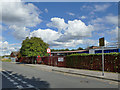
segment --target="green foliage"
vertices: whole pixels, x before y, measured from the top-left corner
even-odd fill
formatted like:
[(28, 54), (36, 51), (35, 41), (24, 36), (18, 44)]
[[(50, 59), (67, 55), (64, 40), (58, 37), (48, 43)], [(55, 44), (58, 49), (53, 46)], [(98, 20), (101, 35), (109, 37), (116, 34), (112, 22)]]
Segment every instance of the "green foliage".
[(52, 53), (54, 51), (69, 51), (69, 49), (67, 48), (65, 49), (51, 49)]
[(33, 56), (40, 56), (38, 55), (43, 56), (48, 56), (49, 55), (46, 50), (47, 50), (47, 49), (49, 45), (50, 44), (45, 43), (41, 38), (33, 37), (32, 36), (29, 40), (28, 36), (24, 41), (23, 39), (21, 50), (20, 48), (20, 52), (23, 57), (26, 56), (30, 57)]
[(80, 47), (76, 50), (82, 50), (84, 49)]
[(11, 62), (11, 59), (2, 59), (2, 62)]
[[(94, 55), (92, 56), (97, 55), (102, 55), (102, 53), (93, 54), (84, 53), (80, 54), (72, 54), (67, 56), (87, 56)], [(119, 53), (113, 52), (115, 53), (104, 53), (104, 55), (120, 55), (120, 53)]]
[[(101, 53), (95, 54), (91, 54), (83, 53), (81, 54), (73, 54), (66, 56), (66, 67), (73, 68), (85, 69), (100, 70), (101, 72), (102, 68), (102, 55)], [(105, 71), (112, 72), (116, 72), (120, 73), (120, 68), (119, 70), (120, 64), (120, 53), (106, 53), (104, 54), (105, 58), (104, 56), (105, 66)]]
[(17, 56), (17, 58), (23, 57), (22, 56), (20, 52), (19, 52)]
[(83, 48), (79, 47), (80, 48), (69, 50), (68, 48), (64, 49), (51, 49), (52, 53), (54, 51), (72, 51), (79, 50), (83, 50)]
[(10, 55), (6, 55), (2, 56), (2, 58), (6, 57), (10, 57)]

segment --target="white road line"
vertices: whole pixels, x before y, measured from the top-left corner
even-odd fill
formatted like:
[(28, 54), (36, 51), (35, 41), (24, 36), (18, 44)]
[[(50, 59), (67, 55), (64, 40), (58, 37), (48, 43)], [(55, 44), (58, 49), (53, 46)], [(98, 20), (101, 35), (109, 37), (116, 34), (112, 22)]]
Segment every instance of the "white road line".
[(14, 80), (10, 79), (10, 82), (14, 82)]
[(3, 76), (7, 77), (9, 76), (6, 76), (3, 72), (2, 74)]
[(9, 76), (7, 79), (10, 80)]
[[(10, 73), (9, 73), (6, 71), (4, 69), (4, 73), (5, 71), (6, 73), (19, 81), (22, 81), (20, 82), (27, 85), (25, 86), (29, 86), (26, 88), (36, 88), (32, 85), (30, 84), (26, 84), (28, 83), (19, 78)], [(6, 79), (8, 79), (12, 82), (13, 82), (14, 85), (18, 85), (16, 87), (20, 89), (24, 87), (20, 85), (16, 82), (10, 78), (3, 73), (2, 74), (6, 77), (8, 78)]]
[(19, 84), (15, 82), (12, 84), (17, 85)]
[(14, 85), (17, 85), (19, 86), (17, 86), (16, 87), (20, 89), (23, 88), (21, 85), (19, 85), (18, 84), (18, 83), (11, 79), (12, 78), (8, 78), (8, 76), (3, 73), (1, 74), (6, 77), (7, 77), (7, 78), (11, 83), (12, 81)]
[(6, 71), (3, 71), (5, 72), (10, 75), (11, 74)]
[(19, 77), (14, 77), (16, 79)]
[(29, 84), (27, 85), (29, 88), (33, 88), (35, 87)]
[(26, 84), (28, 82), (22, 81), (22, 83)]
[(15, 86), (20, 89), (23, 88), (21, 85), (17, 85), (19, 86)]
[(16, 80), (22, 81), (22, 79), (18, 79)]

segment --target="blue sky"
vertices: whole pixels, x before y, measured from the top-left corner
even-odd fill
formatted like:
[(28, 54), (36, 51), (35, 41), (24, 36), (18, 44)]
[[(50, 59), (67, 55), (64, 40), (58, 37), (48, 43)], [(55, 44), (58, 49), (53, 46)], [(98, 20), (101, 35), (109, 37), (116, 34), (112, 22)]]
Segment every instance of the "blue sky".
[(99, 38), (104, 37), (106, 41), (107, 45), (112, 43), (113, 42), (117, 42), (117, 34), (118, 29), (117, 25), (118, 21), (118, 3), (116, 2), (93, 2), (42, 2), (30, 2), (22, 3), (24, 2), (20, 2), (18, 3), (6, 3), (2, 4), (2, 11), (0, 11), (2, 14), (2, 22), (0, 26), (0, 29), (2, 26), (2, 36), (0, 36), (0, 39), (2, 39), (1, 44), (4, 51), (4, 53), (9, 53), (12, 51), (20, 50), (19, 49), (21, 46), (22, 40), (23, 40), (27, 37), (40, 37), (46, 42), (50, 44), (50, 48), (58, 49), (67, 48), (71, 49), (80, 47), (85, 48), (92, 45), (98, 46), (98, 42)]

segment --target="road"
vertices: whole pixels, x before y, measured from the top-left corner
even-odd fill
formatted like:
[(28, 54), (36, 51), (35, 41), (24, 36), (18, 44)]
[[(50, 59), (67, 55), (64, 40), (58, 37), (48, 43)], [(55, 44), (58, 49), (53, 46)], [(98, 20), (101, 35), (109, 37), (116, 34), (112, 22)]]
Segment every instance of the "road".
[(2, 65), (2, 67), (0, 75), (2, 75), (2, 87), (3, 89), (8, 88), (17, 88), (21, 89), (25, 88), (29, 88), (29, 90), (30, 90), (30, 88), (37, 90), (39, 90), (39, 88), (118, 88), (118, 84), (117, 82), (105, 80), (99, 79), (88, 77), (76, 75), (67, 74), (63, 73), (59, 73), (54, 71), (45, 70), (38, 68), (29, 66), (22, 64), (18, 64), (7, 62), (3, 62)]

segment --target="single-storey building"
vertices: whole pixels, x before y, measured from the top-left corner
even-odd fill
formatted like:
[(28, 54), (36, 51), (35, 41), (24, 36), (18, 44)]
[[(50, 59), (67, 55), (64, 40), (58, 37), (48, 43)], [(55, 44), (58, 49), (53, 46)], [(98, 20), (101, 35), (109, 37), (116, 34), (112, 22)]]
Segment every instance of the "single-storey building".
[[(92, 47), (89, 47), (83, 50), (67, 51), (59, 51), (51, 52), (51, 55), (54, 56), (64, 56), (72, 54), (86, 53), (92, 54), (101, 53), (102, 53), (102, 48), (100, 47), (94, 46), (90, 46)], [(114, 47), (104, 47), (104, 53), (114, 53), (112, 52), (120, 53), (120, 48)]]

